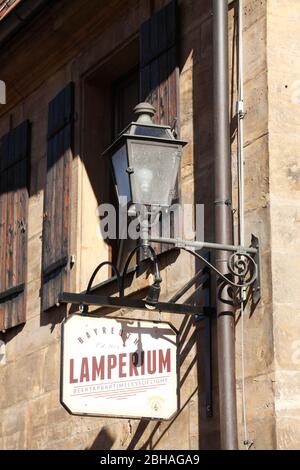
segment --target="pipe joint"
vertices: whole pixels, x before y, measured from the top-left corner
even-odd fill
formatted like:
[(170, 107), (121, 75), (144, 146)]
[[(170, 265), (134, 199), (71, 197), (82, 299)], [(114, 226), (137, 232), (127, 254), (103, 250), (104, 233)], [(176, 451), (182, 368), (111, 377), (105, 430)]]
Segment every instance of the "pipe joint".
[(224, 200), (215, 200), (214, 203), (216, 206), (226, 205), (224, 206), (230, 206), (232, 205), (232, 201), (228, 199)]

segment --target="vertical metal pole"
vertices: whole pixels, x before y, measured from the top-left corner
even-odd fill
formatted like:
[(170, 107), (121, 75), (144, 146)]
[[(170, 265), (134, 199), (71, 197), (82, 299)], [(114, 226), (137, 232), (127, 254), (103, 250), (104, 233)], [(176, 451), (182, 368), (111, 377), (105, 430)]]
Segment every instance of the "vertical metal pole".
[[(245, 240), (244, 200), (244, 85), (243, 62), (243, 0), (239, 0), (238, 3), (238, 97), (237, 106), (238, 128), (238, 146), (237, 150), (238, 170), (238, 186), (239, 208), (238, 218), (239, 228), (239, 244), (244, 246)], [(244, 334), (244, 317), (245, 313), (244, 308), (244, 304), (242, 301), (240, 306), (241, 340), (241, 355), (242, 393), (242, 407), (244, 431), (244, 445), (248, 448), (249, 443), (247, 425), (246, 394), (245, 396), (245, 365), (244, 342), (245, 335)], [(241, 288), (241, 298), (244, 302), (246, 298), (246, 288)]]
[[(229, 124), (229, 81), (228, 58), (228, 0), (213, 0), (214, 83), (214, 134), (215, 176), (215, 237), (217, 243), (232, 244), (231, 183), (231, 170)], [(221, 448), (229, 450), (237, 449), (237, 421), (236, 398), (235, 361), (235, 332), (234, 315), (231, 300), (226, 289), (219, 283), (217, 289), (217, 301), (218, 359), (220, 414)], [(228, 273), (227, 265), (228, 253), (224, 251), (220, 251), (217, 256), (216, 263), (217, 268), (224, 274)]]
[(239, 244), (243, 246), (245, 242), (245, 234), (244, 211), (244, 135), (244, 126), (243, 122), (244, 118), (244, 86), (243, 79), (244, 81), (243, 66), (243, 1), (239, 0), (238, 9), (238, 99), (237, 106), (238, 128), (238, 183), (239, 189), (238, 193), (239, 199)]
[[(213, 407), (212, 384), (212, 339), (211, 335), (212, 331), (212, 318), (210, 314), (205, 317), (204, 337), (205, 351), (205, 360), (204, 369), (205, 373), (206, 395), (206, 417), (209, 418), (213, 416)], [(204, 272), (206, 273), (207, 277), (203, 287), (204, 291), (204, 306), (208, 307), (212, 307), (211, 298), (211, 273), (209, 269), (205, 267)], [(209, 252), (206, 258), (210, 261), (210, 257)]]

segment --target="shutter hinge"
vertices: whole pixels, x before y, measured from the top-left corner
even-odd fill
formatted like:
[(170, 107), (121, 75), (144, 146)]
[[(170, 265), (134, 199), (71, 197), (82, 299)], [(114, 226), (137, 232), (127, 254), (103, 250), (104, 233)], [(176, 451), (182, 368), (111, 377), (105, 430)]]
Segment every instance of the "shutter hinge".
[(175, 117), (171, 126), (171, 131), (174, 137), (177, 138), (178, 134), (178, 119), (179, 118)]
[(19, 220), (18, 221), (18, 228), (19, 228), (21, 233), (25, 233), (26, 231), (26, 224), (23, 218)]
[(69, 261), (70, 269), (73, 269), (71, 268), (75, 265), (76, 259), (76, 257), (73, 253), (71, 256), (70, 254)]

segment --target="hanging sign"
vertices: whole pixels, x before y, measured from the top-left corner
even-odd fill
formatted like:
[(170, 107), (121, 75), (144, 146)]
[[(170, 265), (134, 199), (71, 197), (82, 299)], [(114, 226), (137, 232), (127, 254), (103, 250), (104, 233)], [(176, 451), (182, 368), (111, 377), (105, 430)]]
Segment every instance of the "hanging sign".
[(169, 323), (125, 319), (99, 318), (74, 314), (63, 323), (62, 339), (61, 402), (70, 413), (87, 415), (163, 419), (169, 419), (177, 412), (179, 404), (178, 393), (177, 354), (177, 333)]

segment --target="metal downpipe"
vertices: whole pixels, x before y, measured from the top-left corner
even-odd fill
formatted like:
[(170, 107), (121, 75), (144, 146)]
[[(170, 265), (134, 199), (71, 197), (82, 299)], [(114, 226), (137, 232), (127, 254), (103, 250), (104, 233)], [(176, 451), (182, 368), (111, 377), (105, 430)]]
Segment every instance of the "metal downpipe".
[[(230, 136), (229, 131), (229, 79), (228, 56), (228, 0), (213, 0), (213, 54), (214, 78), (213, 82), (214, 94), (214, 160), (215, 182), (215, 243), (232, 244), (231, 176)], [(221, 449), (233, 450), (238, 448), (237, 437), (236, 384), (235, 373), (235, 326), (232, 300), (222, 284), (218, 282), (216, 296), (218, 345), (218, 366), (219, 388)], [(216, 260), (216, 266), (222, 274), (228, 274), (227, 264), (228, 256), (227, 251), (219, 251)]]

